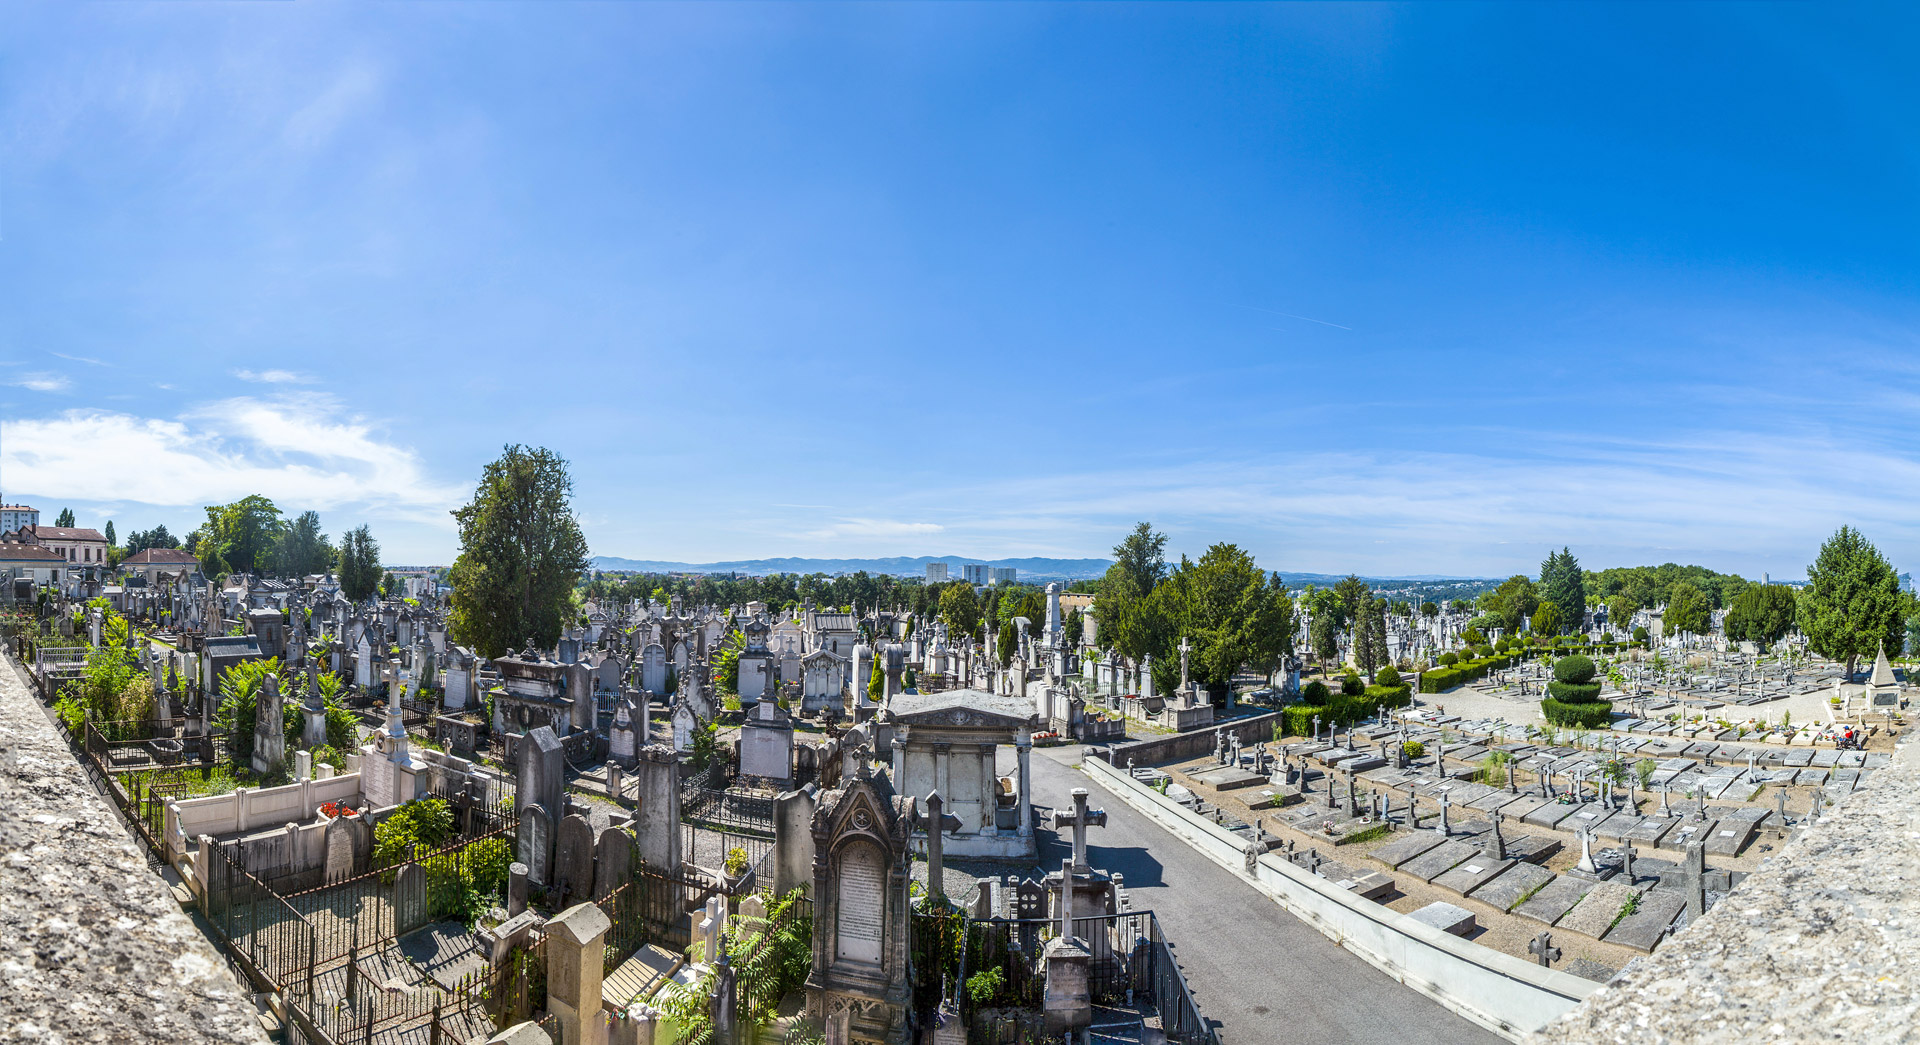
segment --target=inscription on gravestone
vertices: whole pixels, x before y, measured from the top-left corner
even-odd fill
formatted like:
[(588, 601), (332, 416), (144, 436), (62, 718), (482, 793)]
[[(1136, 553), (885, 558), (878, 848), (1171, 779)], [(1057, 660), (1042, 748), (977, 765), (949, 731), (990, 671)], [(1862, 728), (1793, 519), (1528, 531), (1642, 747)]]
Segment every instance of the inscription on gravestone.
[(878, 848), (868, 844), (856, 844), (850, 848), (840, 865), (837, 911), (837, 951), (840, 958), (879, 964), (884, 927), (883, 915), (885, 907), (883, 860)]

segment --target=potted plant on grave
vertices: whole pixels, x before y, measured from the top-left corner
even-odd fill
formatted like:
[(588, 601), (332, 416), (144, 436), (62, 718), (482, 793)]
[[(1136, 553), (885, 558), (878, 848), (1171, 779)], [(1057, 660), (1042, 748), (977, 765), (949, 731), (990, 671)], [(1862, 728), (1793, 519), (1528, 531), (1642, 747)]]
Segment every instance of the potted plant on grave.
[(734, 847), (728, 850), (724, 860), (723, 869), (728, 893), (736, 893), (752, 888), (754, 872), (745, 849), (741, 847)]

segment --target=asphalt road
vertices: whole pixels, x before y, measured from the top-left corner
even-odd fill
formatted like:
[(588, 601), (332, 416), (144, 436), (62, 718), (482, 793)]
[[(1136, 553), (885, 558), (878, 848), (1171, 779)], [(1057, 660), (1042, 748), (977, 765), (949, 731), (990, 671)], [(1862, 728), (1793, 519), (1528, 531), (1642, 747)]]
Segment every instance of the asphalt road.
[[(1078, 759), (1077, 745), (1034, 751), (1032, 774), (1036, 806), (1071, 808), (1071, 788), (1087, 787), (1093, 806), (1107, 811), (1107, 827), (1089, 829), (1089, 860), (1095, 868), (1123, 874), (1135, 908), (1155, 911), (1203, 1013), (1219, 1024), (1222, 1040), (1230, 1045), (1265, 1045), (1284, 1042), (1466, 1045), (1503, 1040), (1398, 983), (1294, 917), (1142, 815), (1121, 804), (1069, 763)], [(1042, 828), (1038, 865), (1057, 869), (1063, 856), (1071, 856), (1071, 833), (1059, 838)], [(1002, 748), (1002, 774), (1014, 773), (1012, 749)]]

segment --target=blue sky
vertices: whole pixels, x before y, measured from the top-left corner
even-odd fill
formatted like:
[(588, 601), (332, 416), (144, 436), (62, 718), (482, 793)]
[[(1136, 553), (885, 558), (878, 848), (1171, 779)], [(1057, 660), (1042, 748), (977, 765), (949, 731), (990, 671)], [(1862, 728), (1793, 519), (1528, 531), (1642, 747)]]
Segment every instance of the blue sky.
[(1857, 524), (1904, 570), (1920, 550), (1916, 73), (1900, 47), (1917, 26), (1901, 8), (1822, 5), (1181, 5), (117, 4), (0, 7), (0, 371), (5, 497), (127, 528), (191, 528), (204, 504), (262, 491), (290, 510), (317, 507), (333, 533), (367, 520), (393, 562), (447, 562), (456, 548), (448, 512), (505, 442), (545, 444), (573, 461), (578, 507), (596, 553), (694, 561), (778, 555), (1102, 555), (1135, 519), (1152, 519), (1182, 552), (1233, 539), (1277, 570), (1508, 574), (1567, 543), (1588, 567), (1672, 560), (1796, 578), (1834, 527)]

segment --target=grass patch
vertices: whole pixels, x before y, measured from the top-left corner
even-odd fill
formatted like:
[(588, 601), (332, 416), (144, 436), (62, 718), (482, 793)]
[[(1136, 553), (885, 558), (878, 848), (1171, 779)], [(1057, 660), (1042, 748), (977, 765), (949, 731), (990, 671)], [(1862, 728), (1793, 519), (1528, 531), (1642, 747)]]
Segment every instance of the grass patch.
[(1542, 881), (1530, 889), (1525, 893), (1515, 902), (1514, 907), (1517, 907), (1532, 899), (1536, 893), (1537, 893), (1554, 879), (1550, 878)]
[(1626, 917), (1634, 913), (1638, 909), (1640, 898), (1639, 894), (1633, 894), (1623, 903), (1619, 911), (1615, 916), (1609, 926), (1609, 931), (1616, 926)]
[(1385, 823), (1378, 823), (1361, 830), (1337, 837), (1335, 841), (1336, 846), (1356, 844), (1372, 841), (1387, 835), (1392, 831), (1392, 825)]

